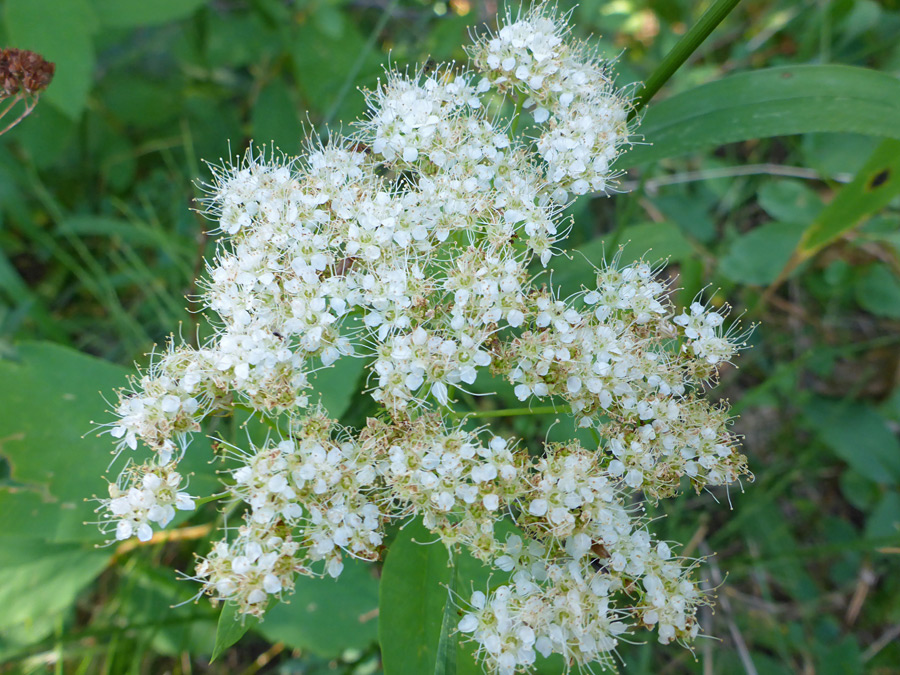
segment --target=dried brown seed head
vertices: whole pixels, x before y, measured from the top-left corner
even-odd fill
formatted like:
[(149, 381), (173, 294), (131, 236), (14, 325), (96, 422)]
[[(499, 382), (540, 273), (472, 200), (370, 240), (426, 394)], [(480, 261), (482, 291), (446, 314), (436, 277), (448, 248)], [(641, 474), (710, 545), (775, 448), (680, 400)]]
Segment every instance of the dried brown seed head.
[(35, 96), (42, 92), (48, 86), (52, 79), (55, 71), (55, 64), (46, 60), (40, 55), (31, 51), (14, 48), (0, 49), (0, 94), (4, 97), (14, 96), (22, 92), (30, 96)]

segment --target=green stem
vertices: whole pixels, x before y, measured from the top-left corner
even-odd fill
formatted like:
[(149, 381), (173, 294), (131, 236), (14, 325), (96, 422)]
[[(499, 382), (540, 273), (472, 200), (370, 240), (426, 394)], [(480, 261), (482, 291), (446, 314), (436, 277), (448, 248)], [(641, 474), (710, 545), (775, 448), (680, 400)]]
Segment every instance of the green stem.
[(539, 406), (528, 408), (517, 408), (499, 409), (495, 410), (453, 413), (456, 416), (470, 418), (489, 418), (508, 417), (549, 414), (571, 414), (571, 409), (567, 406)]
[(195, 506), (199, 506), (216, 501), (223, 499), (227, 499), (232, 497), (232, 495), (228, 493), (221, 493), (223, 494), (214, 495), (202, 498), (198, 498), (194, 499)]
[(241, 410), (249, 413), (252, 415), (257, 416), (260, 421), (274, 429), (278, 428), (276, 421), (270, 418), (248, 405), (234, 401), (231, 406), (236, 410)]
[(388, 6), (382, 11), (380, 16), (362, 49), (358, 55), (325, 117), (324, 122), (325, 127), (332, 123), (369, 55), (373, 50), (378, 39), (399, 4), (399, 0), (390, 0)]
[(525, 94), (519, 92), (514, 112), (512, 124), (510, 130), (510, 138), (514, 137), (518, 128), (522, 113), (523, 104), (526, 99)]
[(633, 119), (639, 112), (707, 38), (712, 32), (737, 5), (741, 0), (717, 0), (703, 15), (700, 19), (678, 42), (666, 56), (637, 94), (628, 119)]

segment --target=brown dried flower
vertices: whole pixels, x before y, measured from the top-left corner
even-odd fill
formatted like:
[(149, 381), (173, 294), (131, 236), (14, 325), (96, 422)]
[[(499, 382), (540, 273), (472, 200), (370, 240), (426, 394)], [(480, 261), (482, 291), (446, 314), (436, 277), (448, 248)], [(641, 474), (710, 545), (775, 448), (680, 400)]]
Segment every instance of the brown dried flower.
[(22, 92), (30, 96), (35, 96), (39, 94), (48, 86), (52, 79), (55, 71), (55, 64), (47, 61), (40, 55), (32, 51), (9, 48), (0, 50), (0, 94), (4, 97), (14, 96)]

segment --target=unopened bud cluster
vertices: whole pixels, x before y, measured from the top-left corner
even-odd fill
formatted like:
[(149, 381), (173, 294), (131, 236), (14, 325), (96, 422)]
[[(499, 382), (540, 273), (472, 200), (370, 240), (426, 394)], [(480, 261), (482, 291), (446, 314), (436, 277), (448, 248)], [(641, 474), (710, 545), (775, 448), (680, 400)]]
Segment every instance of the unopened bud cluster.
[[(545, 5), (506, 19), (470, 47), (471, 70), (443, 66), (429, 72), (393, 73), (368, 97), (369, 111), (350, 138), (311, 139), (303, 156), (292, 158), (249, 152), (242, 163), (217, 167), (206, 206), (223, 236), (209, 268), (202, 302), (214, 320), (215, 336), (200, 348), (172, 343), (122, 397), (110, 431), (122, 450), (144, 444), (152, 456), (143, 466), (131, 466), (102, 505), (104, 528), (118, 539), (147, 538), (193, 502), (175, 468), (206, 417), (246, 407), (277, 429), (264, 444), (232, 447), (226, 490), (246, 505), (244, 519), (199, 562), (195, 577), (214, 599), (234, 603), (243, 614), (262, 615), (270, 598), (290, 593), (297, 574), (339, 576), (346, 557), (377, 561), (385, 552), (385, 525), (417, 516), (450, 549), (468, 551), (497, 570), (493, 588), (477, 589), (463, 602), (459, 630), (473, 639), (489, 673), (527, 672), (539, 655), (561, 654), (571, 666), (610, 665), (618, 641), (643, 629), (655, 630), (659, 641), (688, 643), (698, 634), (697, 607), (706, 601), (693, 574), (697, 562), (679, 558), (651, 534), (635, 495), (652, 500), (676, 495), (685, 479), (697, 490), (733, 483), (748, 471), (731, 433), (727, 408), (704, 400), (703, 389), (740, 348), (740, 337), (723, 330), (724, 313), (699, 302), (678, 313), (669, 300), (671, 290), (648, 263), (599, 263), (593, 285), (568, 298), (536, 280), (553, 261), (568, 230), (561, 214), (572, 196), (610, 188), (612, 162), (629, 144), (629, 99), (612, 84), (608, 66), (569, 38), (566, 22)], [(504, 379), (523, 406), (555, 404), (600, 439), (588, 448), (576, 441), (533, 447), (473, 425), (458, 402), (471, 386), (489, 387)], [(364, 359), (370, 393), (380, 410), (359, 430), (340, 427), (319, 403), (315, 373), (341, 359)], [(505, 518), (516, 533), (499, 537), (497, 523)]]

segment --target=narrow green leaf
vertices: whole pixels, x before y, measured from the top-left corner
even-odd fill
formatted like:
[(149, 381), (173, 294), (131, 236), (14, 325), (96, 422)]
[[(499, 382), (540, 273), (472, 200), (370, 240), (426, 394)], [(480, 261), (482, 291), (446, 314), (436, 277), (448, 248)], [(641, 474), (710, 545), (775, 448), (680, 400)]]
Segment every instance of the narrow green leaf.
[(434, 675), (457, 675), (456, 660), (458, 646), (458, 633), (456, 629), (456, 619), (457, 615), (454, 600), (456, 589), (458, 573), (455, 556), (450, 558), (450, 577), (444, 609), (439, 640), (437, 650)]
[[(851, 183), (845, 185), (805, 232), (798, 246), (796, 254), (802, 259), (807, 259), (844, 234), (858, 226), (871, 215), (885, 206), (900, 192), (900, 141), (888, 138), (881, 143)], [(900, 109), (894, 111), (893, 125), (896, 130), (900, 125), (897, 121)]]
[(214, 650), (210, 660), (214, 661), (233, 645), (239, 641), (250, 629), (255, 627), (259, 624), (259, 620), (250, 616), (241, 616), (237, 611), (235, 605), (228, 603), (223, 606), (218, 620)]
[(733, 75), (679, 94), (656, 104), (645, 115), (640, 129), (649, 144), (633, 147), (616, 162), (616, 169), (623, 169), (724, 144), (759, 138), (813, 132), (849, 132), (900, 139), (900, 78), (873, 70), (841, 65), (812, 65), (764, 69)]

